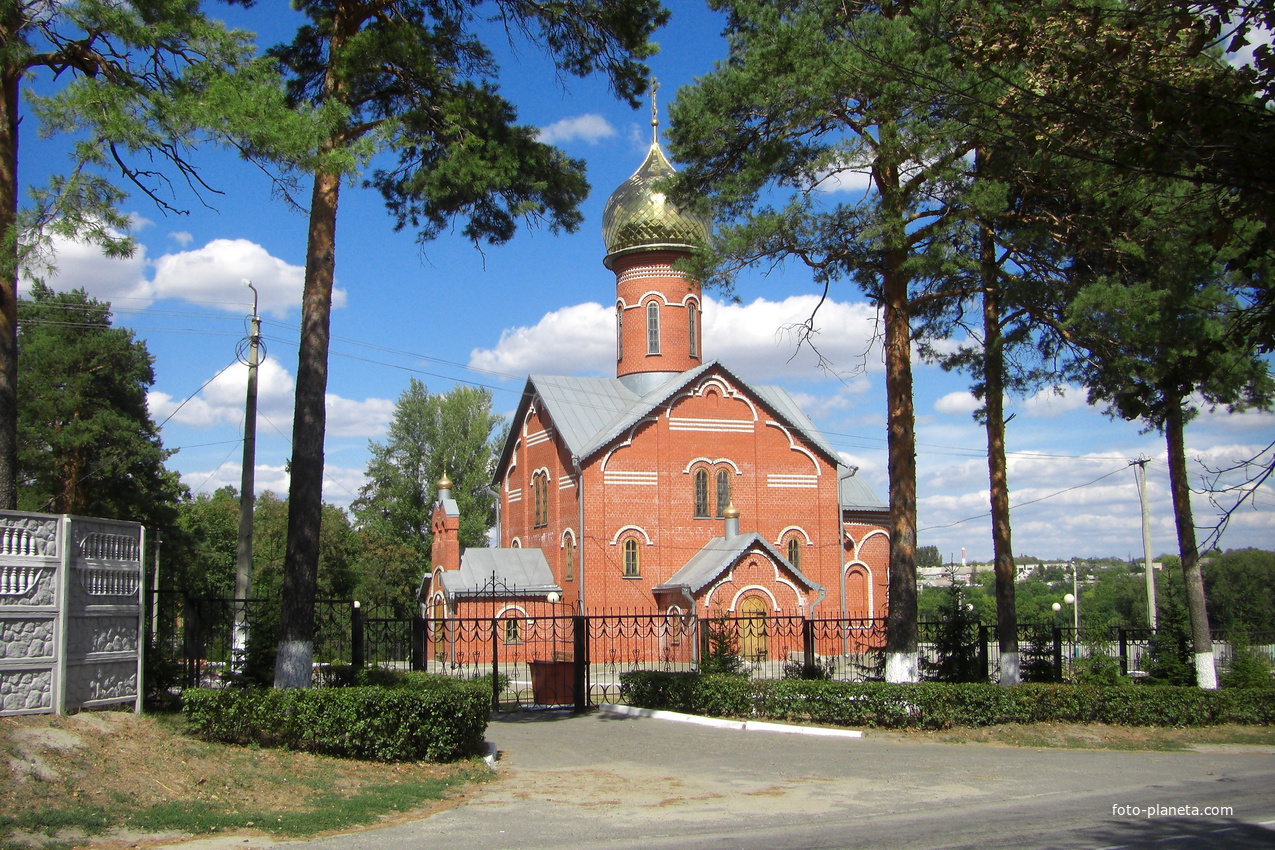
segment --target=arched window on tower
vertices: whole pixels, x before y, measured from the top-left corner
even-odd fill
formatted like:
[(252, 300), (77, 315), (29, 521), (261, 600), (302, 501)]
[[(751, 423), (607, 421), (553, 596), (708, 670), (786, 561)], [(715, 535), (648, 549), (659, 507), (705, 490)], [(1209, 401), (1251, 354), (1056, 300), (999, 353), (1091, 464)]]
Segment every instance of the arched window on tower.
[(617, 305), (616, 310), (616, 352), (617, 362), (622, 360), (623, 356), (623, 305)]
[(646, 306), (648, 355), (660, 355), (660, 313), (658, 300), (652, 299)]
[(709, 518), (709, 507), (708, 470), (700, 468), (694, 474), (694, 518)]
[(729, 472), (723, 468), (717, 471), (716, 480), (716, 517), (720, 518), (724, 517), (724, 512), (731, 502), (730, 489)]
[(792, 566), (799, 571), (801, 570), (801, 561), (800, 541), (795, 535), (787, 541), (787, 559)]
[(688, 305), (688, 327), (689, 355), (694, 358), (699, 358), (699, 346), (698, 333), (699, 323), (698, 319), (699, 313), (697, 304), (692, 300)]

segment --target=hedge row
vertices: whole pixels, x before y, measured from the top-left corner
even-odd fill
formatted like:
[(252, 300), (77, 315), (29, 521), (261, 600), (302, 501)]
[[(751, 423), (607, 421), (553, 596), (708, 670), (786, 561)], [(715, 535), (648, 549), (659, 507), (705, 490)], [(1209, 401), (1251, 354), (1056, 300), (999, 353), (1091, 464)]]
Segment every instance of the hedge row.
[(421, 678), (405, 686), (387, 687), (373, 686), (279, 690), (267, 689), (191, 689), (183, 693), (183, 710), (196, 736), (220, 742), (273, 746), (376, 761), (449, 761), (479, 752), (489, 717), (490, 689), (476, 683), (445, 679), (429, 680)]
[(992, 684), (918, 684), (850, 683), (807, 680), (753, 680), (745, 676), (686, 673), (633, 672), (621, 675), (621, 701), (633, 706), (713, 716), (781, 720), (850, 727), (943, 729), (955, 726), (985, 726), (1009, 723), (1056, 722), (1103, 723), (1111, 725), (1189, 727), (1229, 723), (1267, 725), (1275, 724), (1275, 693), (1268, 689), (1228, 689), (1208, 691), (1193, 687), (1155, 687), (1028, 684), (1007, 688)]

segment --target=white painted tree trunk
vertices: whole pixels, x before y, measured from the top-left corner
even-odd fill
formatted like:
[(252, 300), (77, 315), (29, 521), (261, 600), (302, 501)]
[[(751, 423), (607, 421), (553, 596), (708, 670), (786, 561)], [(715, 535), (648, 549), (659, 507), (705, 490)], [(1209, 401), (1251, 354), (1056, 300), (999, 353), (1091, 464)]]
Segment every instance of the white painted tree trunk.
[(887, 683), (915, 683), (919, 680), (918, 671), (918, 653), (893, 652), (886, 655), (886, 668), (885, 675)]
[(1212, 690), (1218, 689), (1218, 683), (1214, 653), (1211, 651), (1195, 653), (1196, 680), (1199, 687), (1203, 689)]
[(1000, 671), (999, 684), (1003, 686), (1013, 686), (1021, 683), (1020, 654), (1016, 652), (1010, 653), (1001, 653), (999, 665)]

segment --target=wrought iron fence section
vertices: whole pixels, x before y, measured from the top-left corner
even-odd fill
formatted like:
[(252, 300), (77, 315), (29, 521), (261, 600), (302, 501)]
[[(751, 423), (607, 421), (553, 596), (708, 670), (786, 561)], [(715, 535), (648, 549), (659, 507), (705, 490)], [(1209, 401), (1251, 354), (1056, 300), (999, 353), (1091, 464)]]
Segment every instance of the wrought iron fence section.
[(620, 694), (620, 675), (626, 672), (648, 670), (671, 672), (692, 670), (695, 663), (697, 652), (697, 620), (693, 614), (614, 614), (583, 617), (586, 629), (588, 701), (591, 705), (618, 701)]
[(806, 671), (805, 675), (812, 675), (837, 681), (856, 682), (884, 679), (885, 657), (885, 620), (878, 618), (823, 618), (809, 621), (808, 629), (814, 650), (814, 670)]

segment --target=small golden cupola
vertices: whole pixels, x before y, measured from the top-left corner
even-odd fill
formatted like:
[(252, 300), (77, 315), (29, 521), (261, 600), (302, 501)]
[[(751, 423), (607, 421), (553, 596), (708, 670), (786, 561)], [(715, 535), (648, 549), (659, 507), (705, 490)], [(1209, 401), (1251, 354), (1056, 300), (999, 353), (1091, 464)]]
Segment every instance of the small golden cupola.
[(707, 243), (711, 233), (711, 221), (698, 214), (676, 208), (656, 184), (675, 173), (658, 142), (658, 114), (654, 96), (659, 84), (652, 80), (652, 144), (642, 165), (609, 196), (603, 215), (604, 265), (616, 274), (617, 378), (627, 379), (635, 391), (644, 392), (668, 376), (699, 366), (703, 361), (701, 322), (702, 301), (699, 283), (674, 268), (674, 264)]

